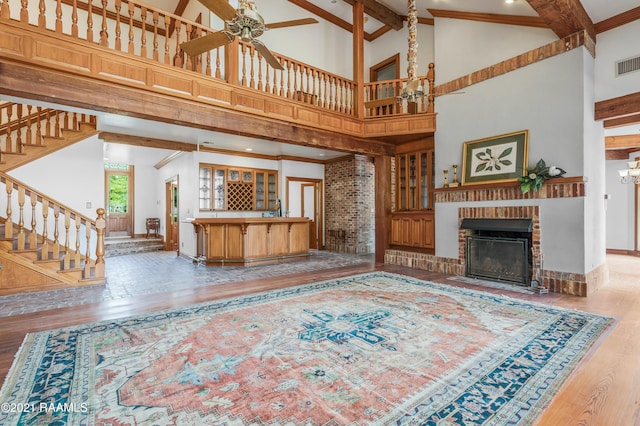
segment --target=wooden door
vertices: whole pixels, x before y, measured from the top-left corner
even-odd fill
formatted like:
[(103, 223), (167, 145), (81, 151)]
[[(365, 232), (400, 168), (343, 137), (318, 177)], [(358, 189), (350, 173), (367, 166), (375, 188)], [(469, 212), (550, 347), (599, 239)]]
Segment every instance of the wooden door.
[(318, 249), (321, 244), (319, 241), (322, 235), (321, 202), (321, 186), (319, 182), (315, 182), (313, 183), (305, 183), (301, 185), (301, 207), (302, 217), (306, 217), (310, 219), (309, 230), (309, 249)]
[(129, 237), (133, 235), (133, 166), (129, 166), (125, 169), (124, 167), (117, 169), (105, 169), (106, 201), (105, 199), (107, 224), (106, 229), (106, 237)]
[(175, 251), (179, 253), (179, 226), (178, 217), (179, 219), (178, 210), (178, 181), (176, 177), (165, 183), (166, 195), (166, 208), (165, 221), (166, 225), (165, 250), (170, 251)]

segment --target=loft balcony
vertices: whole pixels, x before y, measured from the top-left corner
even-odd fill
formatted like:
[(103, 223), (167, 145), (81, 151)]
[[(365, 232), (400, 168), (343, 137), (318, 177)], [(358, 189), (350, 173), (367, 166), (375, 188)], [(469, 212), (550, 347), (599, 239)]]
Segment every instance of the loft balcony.
[(393, 155), (396, 144), (428, 137), (435, 132), (435, 115), (433, 105), (433, 69), (419, 80), (428, 93), (410, 105), (403, 101), (389, 106), (365, 109), (365, 102), (400, 93), (407, 83), (406, 79), (372, 83), (357, 82), (273, 52), (285, 70), (273, 69), (251, 45), (238, 40), (194, 57), (187, 56), (180, 47), (180, 43), (208, 34), (210, 28), (141, 3), (123, 0), (0, 0), (0, 20), (4, 29), (0, 33), (0, 93), (7, 96), (53, 103), (63, 106), (125, 115), (216, 131), (372, 155)]

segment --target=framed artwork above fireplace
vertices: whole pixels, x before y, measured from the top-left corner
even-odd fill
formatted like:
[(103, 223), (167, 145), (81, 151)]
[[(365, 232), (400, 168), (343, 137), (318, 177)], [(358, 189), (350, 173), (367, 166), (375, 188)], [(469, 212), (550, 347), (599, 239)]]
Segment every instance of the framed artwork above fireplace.
[(463, 146), (462, 184), (486, 184), (500, 182), (516, 181), (526, 172), (528, 145), (528, 129), (516, 132), (472, 141), (465, 142)]

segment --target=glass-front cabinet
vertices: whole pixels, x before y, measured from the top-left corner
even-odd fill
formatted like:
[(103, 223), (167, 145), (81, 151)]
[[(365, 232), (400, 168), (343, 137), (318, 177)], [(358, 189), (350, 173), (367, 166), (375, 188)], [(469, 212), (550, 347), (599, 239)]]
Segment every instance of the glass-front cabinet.
[(277, 171), (255, 171), (255, 210), (272, 210), (277, 206), (275, 206), (277, 198)]
[(220, 210), (270, 210), (274, 208), (277, 197), (277, 190), (278, 172), (274, 170), (229, 167), (221, 165), (205, 164), (199, 164), (199, 207), (201, 211)]
[(432, 139), (422, 144), (424, 149), (416, 149), (412, 147), (404, 147), (399, 149), (400, 153), (396, 157), (396, 185), (395, 189), (396, 199), (396, 207), (391, 216), (391, 236), (390, 241), (391, 245), (430, 250), (435, 249), (435, 231), (433, 191), (435, 175), (434, 168), (434, 153)]
[(423, 151), (404, 154), (396, 156), (397, 172), (397, 211), (429, 210), (433, 208), (433, 195), (432, 191), (434, 179), (434, 157), (432, 149)]

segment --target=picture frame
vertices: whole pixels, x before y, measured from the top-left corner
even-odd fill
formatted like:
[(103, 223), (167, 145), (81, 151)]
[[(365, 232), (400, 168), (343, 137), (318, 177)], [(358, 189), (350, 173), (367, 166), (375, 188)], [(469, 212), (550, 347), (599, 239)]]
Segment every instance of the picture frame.
[(515, 181), (526, 173), (528, 157), (528, 130), (521, 131), (465, 142), (463, 146), (463, 156), (461, 185), (475, 184), (485, 184)]

